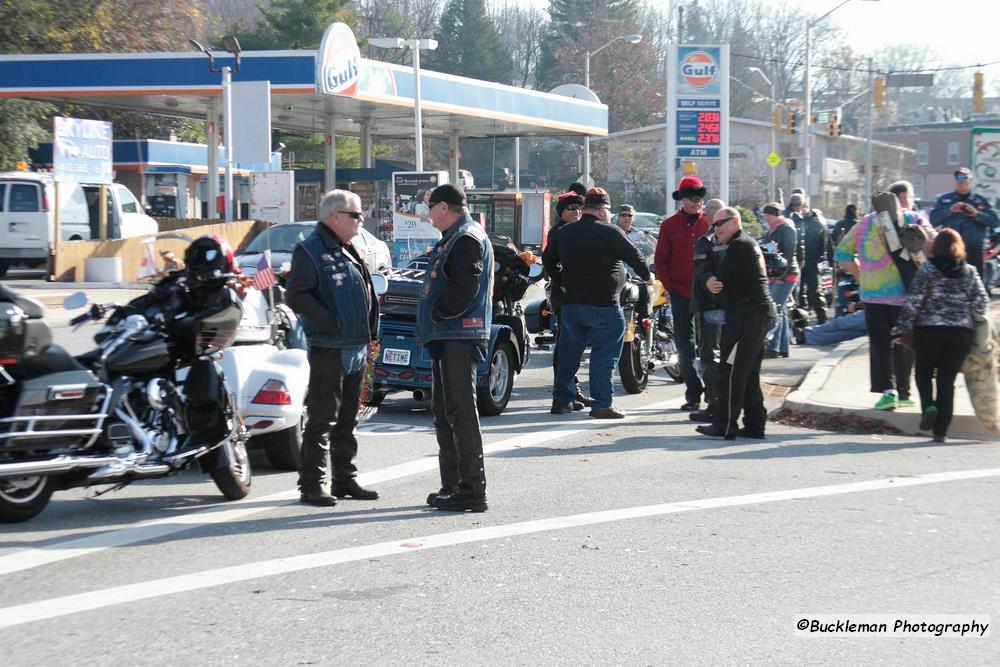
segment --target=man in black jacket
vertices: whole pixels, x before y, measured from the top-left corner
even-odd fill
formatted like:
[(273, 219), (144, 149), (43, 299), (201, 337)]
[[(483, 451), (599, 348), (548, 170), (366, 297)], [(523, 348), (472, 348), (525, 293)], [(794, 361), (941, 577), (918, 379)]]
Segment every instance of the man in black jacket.
[[(558, 230), (566, 225), (580, 219), (585, 197), (571, 190), (558, 196), (556, 206), (557, 220), (555, 225), (549, 231), (546, 242), (546, 248), (553, 247), (556, 243)], [(553, 377), (557, 367), (559, 352), (558, 336), (563, 296), (563, 290), (559, 274), (550, 275), (549, 294), (549, 302), (556, 324), (556, 340), (552, 355)], [(593, 402), (591, 398), (582, 394), (579, 388), (579, 383), (577, 378), (576, 383), (577, 388), (576, 395), (572, 403), (573, 410), (581, 410), (585, 407), (590, 407)]]
[[(759, 376), (763, 353), (764, 337), (776, 319), (775, 307), (770, 295), (764, 258), (755, 240), (743, 232), (739, 212), (733, 208), (723, 208), (714, 216), (713, 227), (719, 241), (727, 244), (726, 254), (716, 274), (706, 280), (706, 289), (725, 303), (726, 324), (723, 329), (718, 387), (719, 406), (712, 423), (698, 426), (696, 430), (701, 434), (731, 440), (738, 436), (763, 440), (767, 416)], [(743, 412), (743, 429), (738, 428), (737, 420)]]
[(815, 211), (811, 210), (802, 220), (804, 255), (804, 262), (801, 269), (801, 279), (810, 309), (814, 312), (818, 324), (824, 324), (827, 320), (826, 306), (819, 291), (819, 263), (826, 260), (832, 267), (833, 261), (833, 248), (831, 244), (829, 231), (826, 223)]
[[(307, 418), (302, 445), (299, 483), (302, 503), (333, 507), (336, 498), (378, 499), (377, 491), (361, 487), (355, 479), (357, 470), (353, 462), (359, 445), (353, 431), (357, 425), (363, 366), (369, 341), (378, 339), (379, 309), (370, 274), (361, 255), (351, 242), (364, 220), (359, 195), (343, 190), (333, 190), (325, 194), (319, 205), (320, 221), (312, 234), (295, 248), (286, 287), (286, 302), (301, 318), (309, 347), (308, 354), (310, 366)], [(332, 458), (333, 476), (331, 494), (325, 488), (328, 458)]]
[(551, 413), (564, 414), (573, 411), (572, 403), (575, 394), (574, 379), (587, 344), (591, 345), (590, 366), (590, 389), (594, 402), (590, 415), (595, 418), (622, 418), (626, 415), (612, 407), (613, 390), (611, 376), (622, 350), (625, 322), (619, 303), (619, 295), (626, 282), (625, 262), (644, 280), (649, 281), (651, 276), (643, 256), (618, 227), (610, 224), (610, 198), (602, 188), (593, 188), (587, 192), (581, 219), (560, 229), (555, 243), (547, 245), (543, 258), (543, 264), (555, 283), (557, 276), (563, 287), (563, 301), (559, 343), (563, 347), (558, 360)]

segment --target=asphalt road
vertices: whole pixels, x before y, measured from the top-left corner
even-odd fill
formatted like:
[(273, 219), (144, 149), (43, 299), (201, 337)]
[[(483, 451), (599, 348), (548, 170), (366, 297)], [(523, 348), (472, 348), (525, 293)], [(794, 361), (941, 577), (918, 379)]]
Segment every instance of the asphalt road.
[[(798, 634), (796, 622), (826, 614), (846, 619), (869, 613), (904, 619), (918, 614), (991, 615), (999, 620), (1000, 450), (995, 443), (951, 442), (940, 446), (907, 437), (842, 435), (771, 425), (768, 440), (725, 442), (700, 437), (678, 409), (682, 389), (660, 373), (642, 395), (628, 396), (616, 384), (617, 402), (631, 415), (623, 422), (599, 422), (582, 413), (557, 417), (549, 415), (550, 355), (539, 351), (519, 379), (506, 414), (483, 420), (490, 508), (485, 514), (447, 514), (425, 507), (424, 496), (437, 488), (436, 447), (428, 405), (394, 394), (359, 432), (361, 481), (382, 492), (378, 502), (343, 501), (330, 510), (297, 504), (294, 473), (276, 472), (258, 457), (251, 497), (227, 504), (207, 477), (192, 474), (138, 485), (91, 500), (80, 489), (58, 493), (46, 511), (30, 523), (0, 527), (0, 641), (5, 665), (70, 664), (200, 665), (573, 664), (995, 664), (1000, 637), (871, 636)], [(57, 329), (57, 339), (75, 352), (88, 348), (90, 330)]]

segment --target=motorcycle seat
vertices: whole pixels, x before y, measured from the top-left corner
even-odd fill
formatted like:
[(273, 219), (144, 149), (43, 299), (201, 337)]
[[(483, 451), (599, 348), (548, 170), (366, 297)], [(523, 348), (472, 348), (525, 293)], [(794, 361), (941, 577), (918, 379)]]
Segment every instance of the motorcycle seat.
[(77, 360), (58, 345), (50, 344), (41, 353), (24, 359), (20, 363), (7, 367), (7, 370), (15, 380), (29, 379), (53, 373), (81, 370), (88, 370), (83, 366)]

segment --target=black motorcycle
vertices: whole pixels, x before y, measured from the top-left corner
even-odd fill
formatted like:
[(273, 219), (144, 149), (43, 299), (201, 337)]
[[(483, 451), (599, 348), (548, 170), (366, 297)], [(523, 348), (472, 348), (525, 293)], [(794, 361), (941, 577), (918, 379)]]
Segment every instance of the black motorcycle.
[[(112, 491), (137, 480), (170, 476), (196, 465), (210, 476), (227, 499), (241, 499), (250, 492), (251, 474), (245, 431), (217, 362), (220, 351), (234, 340), (242, 313), (237, 297), (227, 286), (207, 299), (188, 299), (193, 288), (182, 275), (173, 275), (130, 304), (94, 305), (69, 323), (74, 325), (111, 316), (95, 337), (98, 348), (75, 358), (51, 342), (51, 332), (43, 320), (43, 309), (38, 303), (0, 288), (0, 522), (22, 522), (42, 512), (54, 491), (109, 484)], [(86, 306), (86, 296), (82, 292), (66, 300), (66, 308)], [(178, 380), (177, 370), (188, 367), (186, 381)], [(191, 439), (197, 432), (205, 437), (194, 446)]]

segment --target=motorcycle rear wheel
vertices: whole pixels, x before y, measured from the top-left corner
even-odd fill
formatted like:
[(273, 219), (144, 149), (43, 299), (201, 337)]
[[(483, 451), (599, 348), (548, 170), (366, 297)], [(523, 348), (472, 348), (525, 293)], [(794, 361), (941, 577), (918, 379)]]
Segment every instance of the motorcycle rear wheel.
[(642, 393), (648, 385), (649, 372), (643, 363), (641, 351), (641, 342), (638, 338), (624, 344), (618, 363), (619, 375), (623, 386), (628, 393), (635, 394)]
[(54, 486), (50, 477), (46, 476), (0, 480), (0, 523), (18, 523), (26, 521), (38, 515), (47, 505), (54, 490)]

